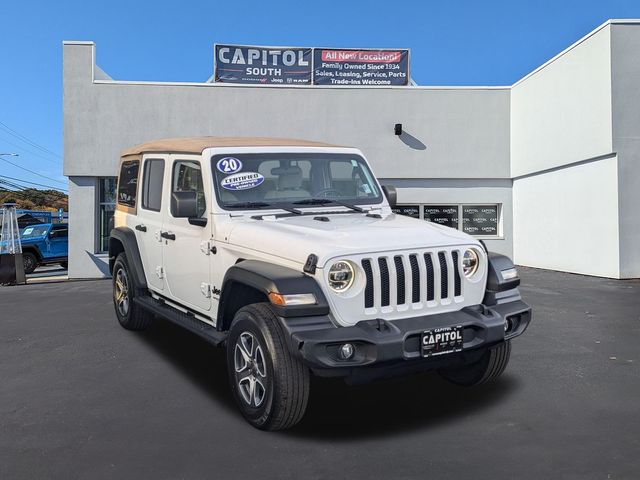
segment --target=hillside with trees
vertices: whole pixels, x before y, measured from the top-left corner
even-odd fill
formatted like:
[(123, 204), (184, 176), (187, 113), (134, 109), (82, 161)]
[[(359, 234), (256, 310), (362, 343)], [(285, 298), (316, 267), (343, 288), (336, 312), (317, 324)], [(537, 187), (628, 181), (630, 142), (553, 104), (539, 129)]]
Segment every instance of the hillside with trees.
[(32, 210), (52, 211), (53, 212), (58, 211), (61, 207), (64, 211), (68, 211), (68, 195), (60, 191), (49, 189), (45, 190), (41, 190), (33, 188), (25, 188), (19, 191), (8, 190), (0, 187), (0, 205), (6, 203), (16, 203), (18, 208)]

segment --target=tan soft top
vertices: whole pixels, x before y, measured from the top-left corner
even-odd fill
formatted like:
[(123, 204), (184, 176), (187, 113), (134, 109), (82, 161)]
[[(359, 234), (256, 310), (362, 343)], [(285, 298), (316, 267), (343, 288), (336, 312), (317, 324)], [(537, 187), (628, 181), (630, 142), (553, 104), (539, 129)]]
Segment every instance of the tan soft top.
[(191, 138), (179, 138), (161, 139), (143, 143), (127, 149), (122, 153), (122, 157), (152, 152), (175, 153), (186, 153), (201, 154), (204, 149), (212, 147), (261, 147), (282, 146), (305, 147), (337, 147), (335, 145), (319, 142), (294, 139), (263, 137), (193, 137)]

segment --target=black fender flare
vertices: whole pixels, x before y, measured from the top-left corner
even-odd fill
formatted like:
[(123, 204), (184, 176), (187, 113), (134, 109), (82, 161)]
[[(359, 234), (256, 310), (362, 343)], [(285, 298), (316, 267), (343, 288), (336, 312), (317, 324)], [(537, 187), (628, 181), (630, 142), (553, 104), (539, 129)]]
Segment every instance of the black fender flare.
[(504, 291), (513, 289), (519, 286), (520, 282), (520, 278), (517, 276), (512, 279), (505, 280), (502, 276), (501, 271), (515, 268), (511, 259), (504, 255), (492, 252), (488, 253), (488, 254), (488, 267), (487, 290), (494, 292)]
[(22, 253), (30, 253), (34, 254), (38, 263), (42, 262), (43, 261), (43, 257), (41, 253), (39, 248), (35, 245), (29, 245), (22, 247)]
[(302, 317), (327, 315), (330, 309), (325, 296), (317, 281), (311, 276), (294, 269), (258, 260), (243, 260), (229, 268), (225, 275), (221, 290), (218, 312), (218, 325), (222, 325), (227, 305), (230, 303), (233, 290), (233, 285), (238, 283), (252, 288), (267, 296), (271, 292), (283, 294), (293, 294), (312, 293), (316, 299), (316, 305), (279, 306), (271, 304), (274, 313), (281, 317)]
[[(134, 283), (136, 288), (143, 289), (147, 288), (146, 279), (144, 269), (136, 239), (135, 234), (129, 227), (116, 227), (110, 231), (109, 246), (109, 272), (113, 273), (114, 264), (117, 256), (121, 251), (125, 252)], [(118, 242), (122, 245), (122, 249), (118, 247)]]
[(504, 255), (492, 252), (488, 252), (487, 258), (488, 262), (487, 282), (485, 296), (483, 300), (483, 304), (488, 305), (495, 305), (506, 301), (510, 301), (521, 298), (517, 287), (521, 284), (519, 275), (512, 279), (504, 279), (501, 272), (515, 267), (511, 259)]

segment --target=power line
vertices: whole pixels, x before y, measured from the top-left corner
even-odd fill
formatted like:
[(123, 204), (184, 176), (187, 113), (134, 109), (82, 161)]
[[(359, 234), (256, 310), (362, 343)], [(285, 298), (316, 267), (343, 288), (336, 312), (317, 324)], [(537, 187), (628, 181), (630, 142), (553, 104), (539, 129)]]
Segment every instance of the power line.
[[(16, 189), (20, 192), (25, 191), (28, 189), (12, 182), (10, 182), (0, 179), (0, 185), (5, 185), (10, 188)], [(8, 191), (15, 191), (13, 190), (5, 190)]]
[(56, 165), (60, 165), (60, 163), (58, 159), (54, 160), (36, 152), (34, 152), (20, 145), (10, 141), (3, 138), (0, 138), (0, 140), (9, 144), (32, 155), (38, 156), (40, 158), (52, 163)]
[(64, 184), (64, 182), (59, 181), (31, 170), (16, 164), (4, 158), (0, 157), (0, 160), (4, 161), (15, 167), (19, 168), (33, 174), (43, 178), (47, 179), (56, 183)]
[(31, 140), (27, 137), (12, 129), (12, 128), (0, 121), (0, 128), (2, 128), (8, 132), (12, 135), (33, 146), (41, 150), (62, 159), (60, 155), (46, 148)]
[(0, 175), (0, 179), (7, 179), (17, 181), (23, 183), (44, 187), (55, 190), (60, 191), (66, 192), (68, 190), (61, 187), (56, 187), (49, 185), (33, 182), (28, 181), (21, 179), (16, 178), (3, 175)]

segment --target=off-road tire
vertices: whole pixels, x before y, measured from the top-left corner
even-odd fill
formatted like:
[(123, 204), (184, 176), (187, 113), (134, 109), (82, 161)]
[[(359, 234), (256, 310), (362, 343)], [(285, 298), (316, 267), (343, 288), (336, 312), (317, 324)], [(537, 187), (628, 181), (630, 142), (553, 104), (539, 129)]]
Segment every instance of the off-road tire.
[(445, 369), (441, 369), (439, 372), (442, 377), (451, 382), (463, 386), (474, 386), (495, 380), (503, 373), (510, 359), (511, 347), (510, 341), (508, 340), (494, 347), (487, 350), (480, 360), (473, 364), (464, 366)]
[[(139, 331), (143, 330), (149, 327), (153, 319), (153, 315), (143, 309), (133, 301), (136, 296), (143, 294), (136, 289), (134, 285), (126, 255), (124, 252), (118, 255), (114, 264), (113, 273), (113, 294), (114, 306), (118, 320), (121, 326), (128, 330)], [(127, 307), (125, 312), (119, 300), (119, 295), (121, 291), (118, 282), (122, 283), (124, 279), (126, 283)]]
[(31, 252), (23, 252), (22, 256), (23, 260), (24, 270), (25, 274), (31, 274), (38, 267), (39, 263), (37, 258), (35, 254)]
[[(235, 314), (227, 341), (227, 361), (230, 384), (237, 403), (243, 415), (251, 425), (259, 429), (272, 431), (290, 428), (301, 420), (307, 407), (310, 385), (310, 372), (300, 361), (289, 352), (283, 330), (277, 318), (266, 302), (244, 306)], [(266, 374), (264, 378), (258, 377), (259, 372), (252, 375), (265, 383), (263, 400), (257, 406), (255, 401), (248, 402), (241, 391), (240, 377), (248, 372), (237, 373), (236, 349), (240, 347), (241, 336), (255, 338), (263, 354)], [(257, 359), (251, 365), (258, 365)], [(243, 357), (240, 351), (240, 363)]]

